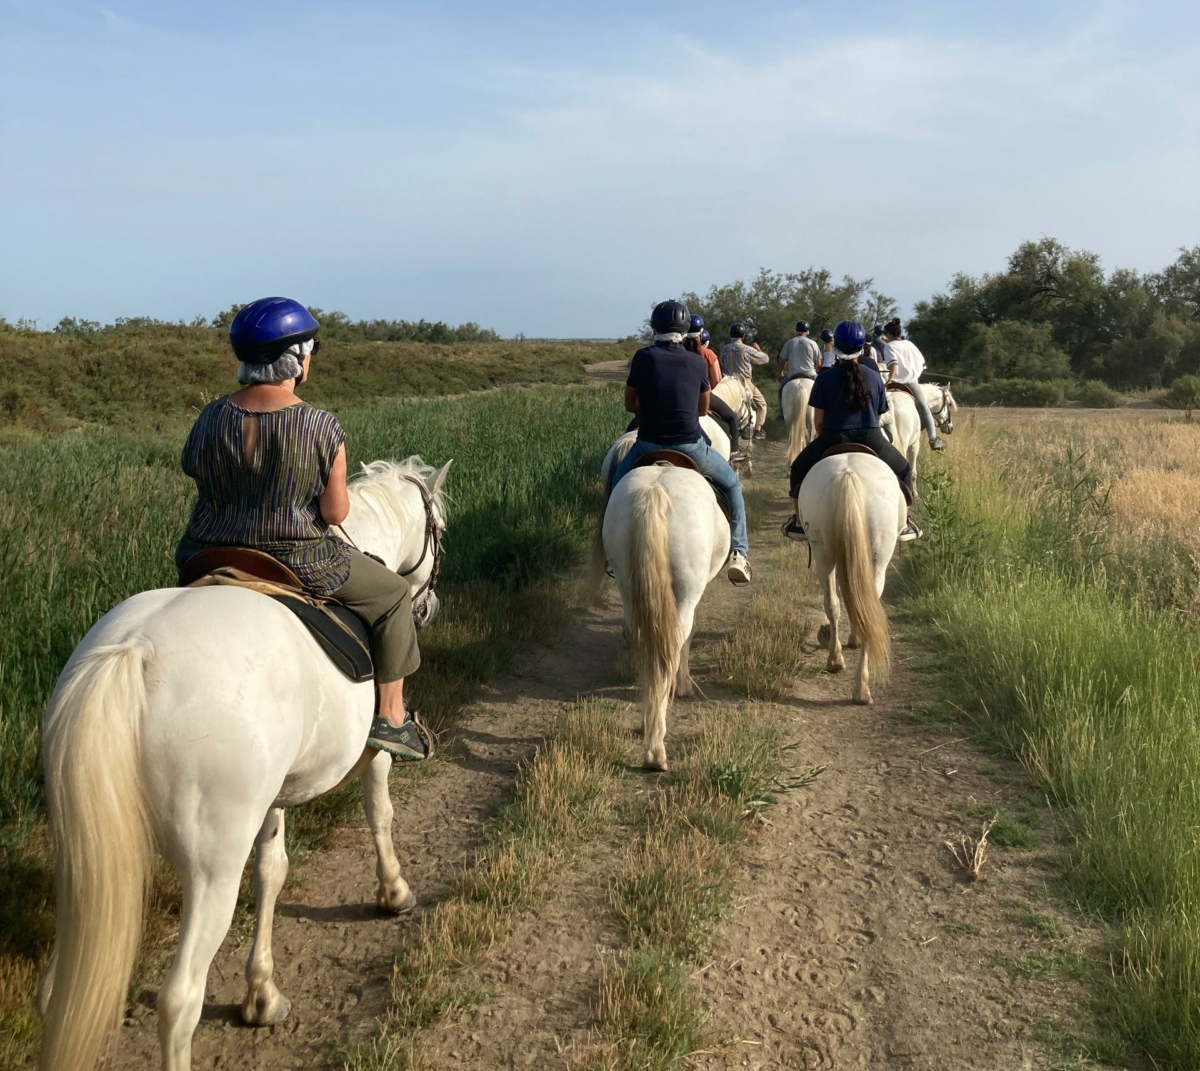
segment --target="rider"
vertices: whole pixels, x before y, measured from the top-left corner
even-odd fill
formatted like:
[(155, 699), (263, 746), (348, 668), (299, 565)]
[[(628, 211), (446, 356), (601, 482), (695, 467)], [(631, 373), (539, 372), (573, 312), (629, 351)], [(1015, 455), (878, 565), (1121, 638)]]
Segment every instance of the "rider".
[(704, 358), (685, 349), (681, 342), (690, 325), (690, 312), (682, 302), (672, 300), (658, 303), (650, 316), (655, 342), (639, 350), (631, 361), (625, 393), (625, 409), (640, 416), (638, 438), (618, 467), (613, 480), (614, 487), (633, 467), (639, 456), (660, 449), (679, 451), (695, 461), (701, 473), (712, 479), (723, 492), (731, 507), (731, 552), (728, 575), (733, 584), (749, 584), (752, 574), (747, 560), (748, 544), (745, 510), (739, 477), (725, 460), (710, 447), (700, 427), (699, 417), (708, 412), (711, 394)]
[(368, 746), (416, 762), (432, 754), (432, 740), (413, 711), (405, 711), (403, 682), (420, 664), (409, 584), (403, 577), (333, 535), (330, 527), (342, 523), (349, 511), (345, 433), (334, 415), (305, 404), (295, 390), (308, 379), (311, 359), (319, 351), (318, 323), (301, 303), (280, 296), (255, 300), (240, 311), (230, 326), (231, 345), (240, 362), (236, 376), (243, 389), (209, 403), (201, 412), (187, 437), (182, 456), (183, 471), (197, 483), (197, 500), (175, 554), (178, 569), (198, 552), (228, 544), (265, 552), (292, 570), (309, 593), (336, 599), (362, 617), (370, 629), (379, 707), (370, 730)]
[(834, 337), (832, 331), (826, 328), (820, 332), (821, 348), (821, 358), (820, 369), (832, 367), (835, 361), (834, 346)]
[(877, 367), (881, 372), (886, 368), (885, 355), (884, 324), (876, 323), (873, 328), (873, 337), (870, 347), (864, 350), (864, 355), (875, 360)]
[(884, 357), (888, 371), (888, 381), (909, 386), (931, 446), (934, 451), (946, 450), (946, 443), (940, 437), (929, 405), (918, 380), (925, 369), (925, 360), (920, 350), (914, 343), (903, 338), (900, 319), (896, 316), (883, 328), (884, 344)]
[(755, 413), (754, 439), (766, 439), (764, 427), (768, 410), (767, 403), (752, 378), (753, 366), (769, 363), (769, 358), (757, 344), (750, 345), (745, 342), (746, 331), (742, 323), (733, 323), (730, 328), (731, 341), (721, 350), (720, 361), (723, 372), (728, 375), (738, 375), (751, 396), (751, 403)]
[(803, 320), (795, 322), (795, 335), (784, 342), (779, 355), (779, 418), (783, 420), (782, 403), (782, 394), (783, 388), (789, 380), (798, 375), (814, 380), (821, 363), (821, 351), (816, 342), (809, 337), (809, 324)]
[[(836, 357), (834, 367), (819, 372), (808, 403), (813, 408), (816, 437), (794, 460), (790, 474), (790, 495), (795, 500), (805, 477), (831, 447), (844, 443), (858, 443), (869, 447), (893, 470), (912, 498), (913, 484), (911, 467), (904, 455), (886, 441), (879, 428), (879, 417), (889, 408), (882, 377), (870, 364), (859, 360), (866, 342), (865, 330), (857, 321), (842, 321), (834, 330)], [(784, 535), (797, 540), (807, 539), (798, 516), (798, 504), (796, 513), (783, 527)], [(921, 533), (910, 519), (898, 536), (902, 541), (915, 540)]]

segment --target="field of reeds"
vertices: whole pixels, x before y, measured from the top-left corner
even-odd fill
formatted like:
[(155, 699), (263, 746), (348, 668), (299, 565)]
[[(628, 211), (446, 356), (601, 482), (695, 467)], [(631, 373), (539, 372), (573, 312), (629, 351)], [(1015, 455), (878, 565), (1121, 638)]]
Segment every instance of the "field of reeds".
[(1200, 427), (1158, 414), (1052, 418), (994, 411), (966, 416), (945, 458), (927, 465), (923, 506), (928, 533), (907, 557), (903, 575), (907, 610), (937, 651), (949, 695), (969, 712), (995, 744), (1020, 758), (1068, 825), (1074, 844), (1061, 876), (1066, 897), (1111, 926), (1111, 971), (1098, 992), (1104, 1020), (1162, 1069), (1200, 1066), (1200, 720), (1200, 634), (1196, 621), (1200, 544)]
[[(186, 521), (194, 489), (177, 464), (185, 426), (168, 433), (106, 431), (38, 438), (18, 445), (0, 446), (0, 1058), (6, 1045), (20, 1051), (34, 1029), (28, 1006), (29, 989), (51, 938), (51, 880), (44, 840), (38, 743), (39, 719), (60, 667), (86, 630), (108, 609), (133, 593), (173, 582), (172, 549)], [(603, 453), (623, 426), (618, 392), (601, 388), (544, 387), (534, 390), (511, 388), (468, 397), (383, 402), (338, 411), (349, 435), (351, 463), (420, 453), (430, 463), (455, 462), (447, 484), (450, 507), (440, 621), (423, 639), (424, 666), (411, 683), (414, 700), (437, 730), (449, 726), (483, 681), (510, 667), (518, 650), (547, 635), (568, 610), (569, 596), (563, 576), (580, 559), (592, 533), (599, 496), (598, 470)], [(314, 845), (357, 802), (350, 791), (299, 809), (290, 835), (295, 850)]]

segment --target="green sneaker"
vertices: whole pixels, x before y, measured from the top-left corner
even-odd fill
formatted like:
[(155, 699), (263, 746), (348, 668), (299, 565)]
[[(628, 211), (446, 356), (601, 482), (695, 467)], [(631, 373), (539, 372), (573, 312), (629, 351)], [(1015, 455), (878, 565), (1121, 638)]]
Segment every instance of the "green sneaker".
[(394, 726), (381, 716), (375, 716), (367, 743), (368, 747), (386, 751), (400, 760), (413, 762), (422, 761), (432, 756), (434, 749), (434, 739), (432, 734), (421, 722), (417, 713), (410, 709), (401, 727)]

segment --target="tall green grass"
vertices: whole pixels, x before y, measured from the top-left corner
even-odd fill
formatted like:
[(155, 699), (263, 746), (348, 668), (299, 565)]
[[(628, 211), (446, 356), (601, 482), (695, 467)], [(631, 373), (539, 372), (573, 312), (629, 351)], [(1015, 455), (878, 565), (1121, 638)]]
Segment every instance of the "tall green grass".
[[(195, 488), (179, 471), (183, 430), (169, 434), (73, 433), (0, 448), (0, 1031), (15, 1027), (2, 1021), (14, 1002), (4, 986), (26, 983), (49, 938), (49, 876), (41, 834), (42, 785), (38, 757), (39, 721), (58, 672), (83, 635), (106, 611), (133, 593), (174, 583), (173, 548), (186, 522)], [(455, 460), (447, 485), (449, 516), (442, 581), (443, 613), (421, 637), (424, 663), (412, 681), (412, 698), (436, 728), (445, 729), (474, 696), (479, 682), (508, 668), (523, 645), (546, 636), (567, 610), (562, 573), (584, 556), (600, 501), (598, 471), (603, 454), (623, 425), (619, 396), (613, 389), (547, 387), (533, 390), (511, 388), (467, 397), (387, 402), (340, 412), (349, 437), (352, 468), (369, 459), (420, 454), (432, 464)], [(346, 807), (323, 803), (296, 824), (313, 844)]]
[(1073, 450), (1039, 482), (1013, 481), (994, 469), (949, 458), (932, 469), (925, 499), (928, 537), (906, 560), (907, 603), (933, 630), (937, 647), (988, 730), (1030, 769), (1066, 817), (1075, 842), (1065, 872), (1072, 894), (1081, 906), (1109, 920), (1113, 927), (1113, 973), (1101, 996), (1110, 1022), (1161, 1067), (1194, 1068), (1200, 1064), (1200, 685), (1200, 633), (1169, 600), (1156, 570), (1161, 548), (1149, 545), (1141, 558), (1124, 543), (1118, 560), (1110, 537), (1116, 523), (1085, 455)]

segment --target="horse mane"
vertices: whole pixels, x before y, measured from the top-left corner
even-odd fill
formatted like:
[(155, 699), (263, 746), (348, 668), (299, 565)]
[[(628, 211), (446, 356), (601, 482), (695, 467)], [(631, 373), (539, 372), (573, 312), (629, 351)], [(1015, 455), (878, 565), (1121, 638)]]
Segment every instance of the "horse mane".
[[(401, 461), (382, 459), (364, 463), (360, 472), (348, 482), (348, 492), (352, 509), (356, 506), (370, 510), (387, 527), (398, 528), (413, 524), (424, 525), (423, 506), (414, 506), (411, 497), (401, 493), (408, 477), (419, 480), (428, 492), (428, 478), (436, 472), (436, 468), (425, 463), (419, 455), (413, 455)], [(435, 514), (440, 525), (445, 523), (445, 493), (440, 487), (431, 497)]]

